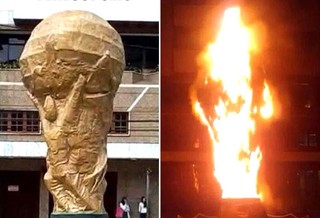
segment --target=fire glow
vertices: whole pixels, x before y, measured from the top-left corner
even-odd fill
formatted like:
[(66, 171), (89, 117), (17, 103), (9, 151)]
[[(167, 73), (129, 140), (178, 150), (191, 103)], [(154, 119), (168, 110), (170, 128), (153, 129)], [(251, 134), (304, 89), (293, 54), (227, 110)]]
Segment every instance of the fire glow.
[(220, 184), (222, 191), (222, 198), (259, 198), (259, 194), (257, 190), (257, 177), (262, 157), (262, 154), (258, 145), (252, 145), (252, 137), (255, 133), (256, 123), (255, 119), (258, 117), (265, 119), (269, 119), (272, 115), (273, 111), (273, 106), (269, 88), (266, 81), (264, 85), (263, 98), (263, 105), (254, 105), (253, 100), (253, 90), (251, 86), (250, 52), (253, 49), (251, 36), (249, 30), (243, 25), (241, 21), (239, 8), (229, 8), (225, 12), (221, 27), (217, 37), (215, 43), (209, 45), (205, 58), (208, 62), (209, 72), (203, 84), (207, 84), (209, 79), (222, 85), (223, 92), (214, 108), (214, 117), (205, 113), (197, 97), (191, 96), (193, 109), (196, 115), (208, 129), (213, 144), (214, 174)]

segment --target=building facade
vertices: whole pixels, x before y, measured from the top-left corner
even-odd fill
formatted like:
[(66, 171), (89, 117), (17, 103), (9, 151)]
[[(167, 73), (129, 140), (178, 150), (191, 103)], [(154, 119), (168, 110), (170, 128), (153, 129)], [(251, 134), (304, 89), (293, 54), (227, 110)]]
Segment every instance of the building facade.
[[(115, 99), (112, 126), (108, 135), (108, 167), (106, 178), (108, 184), (104, 199), (106, 209), (110, 217), (114, 217), (116, 208), (122, 197), (127, 197), (131, 208), (131, 217), (138, 217), (138, 206), (141, 196), (147, 196), (150, 217), (158, 217), (159, 205), (159, 159), (160, 155), (159, 134), (159, 69), (158, 65), (159, 55), (159, 41), (158, 20), (156, 12), (151, 15), (132, 16), (132, 13), (124, 13), (122, 17), (109, 11), (126, 10), (133, 6), (130, 2), (120, 1), (116, 4), (106, 1), (90, 1), (90, 7), (83, 1), (34, 1), (34, 6), (43, 7), (43, 11), (39, 14), (22, 10), (23, 2), (18, 6), (7, 4), (7, 8), (0, 8), (0, 135), (0, 218), (19, 217), (42, 218), (49, 217), (53, 207), (52, 199), (43, 182), (43, 177), (46, 170), (45, 158), (46, 154), (46, 146), (41, 133), (41, 126), (37, 110), (29, 99), (21, 82), (21, 77), (18, 60), (25, 44), (33, 28), (45, 17), (56, 11), (71, 9), (86, 9), (103, 17), (120, 33), (125, 48), (126, 60), (126, 69), (123, 75), (121, 84)], [(153, 6), (148, 3), (144, 3), (151, 10), (158, 11), (157, 1), (153, 1)]]

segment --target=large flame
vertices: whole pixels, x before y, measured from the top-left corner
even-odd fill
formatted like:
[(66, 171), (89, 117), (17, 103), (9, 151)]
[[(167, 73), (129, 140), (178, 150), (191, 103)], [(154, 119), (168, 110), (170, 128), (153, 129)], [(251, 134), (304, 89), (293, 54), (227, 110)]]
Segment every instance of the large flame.
[[(216, 82), (222, 84), (223, 89), (223, 93), (214, 109), (215, 117), (213, 121), (205, 113), (197, 99), (193, 99), (193, 109), (203, 124), (207, 126), (214, 145), (214, 151), (213, 156), (215, 169), (214, 174), (221, 186), (223, 198), (258, 198), (257, 185), (257, 176), (262, 155), (258, 145), (252, 145), (251, 139), (255, 131), (255, 121), (256, 113), (260, 113), (263, 118), (270, 118), (273, 112), (272, 105), (272, 101), (268, 86), (265, 82), (264, 95), (264, 103), (258, 112), (253, 104), (253, 91), (251, 86), (250, 54), (252, 47), (252, 41), (248, 30), (241, 22), (239, 8), (230, 8), (226, 10), (222, 23), (222, 26), (215, 43), (210, 45), (205, 59), (209, 59), (210, 71), (209, 77)], [(207, 84), (206, 80), (203, 84)]]

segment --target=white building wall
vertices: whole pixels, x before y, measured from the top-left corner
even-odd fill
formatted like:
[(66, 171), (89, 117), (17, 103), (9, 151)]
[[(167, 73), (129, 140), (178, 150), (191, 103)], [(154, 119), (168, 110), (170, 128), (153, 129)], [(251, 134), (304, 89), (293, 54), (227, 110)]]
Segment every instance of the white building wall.
[[(13, 12), (13, 19), (43, 19), (54, 13), (65, 10), (86, 10), (94, 13), (106, 20), (119, 21), (160, 21), (160, 0), (92, 0), (88, 1), (80, 0), (27, 0), (29, 1), (21, 0), (0, 0), (0, 10), (4, 10)], [(25, 10), (30, 7), (34, 8), (38, 8), (41, 10)]]

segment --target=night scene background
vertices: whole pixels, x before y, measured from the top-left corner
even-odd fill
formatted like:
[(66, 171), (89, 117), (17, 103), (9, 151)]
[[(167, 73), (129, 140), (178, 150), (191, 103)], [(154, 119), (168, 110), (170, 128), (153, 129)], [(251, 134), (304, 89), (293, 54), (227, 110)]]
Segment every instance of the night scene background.
[(265, 1), (259, 0), (255, 1), (179, 0), (161, 0), (161, 7), (161, 195), (161, 217), (193, 217), (199, 213), (218, 216), (220, 208), (221, 194), (218, 182), (213, 178), (212, 147), (208, 131), (193, 114), (189, 95), (190, 87), (196, 78), (198, 70), (197, 57), (209, 43), (214, 41), (224, 10), (229, 6), (239, 5), (246, 25), (253, 30), (257, 39), (259, 50), (252, 58), (251, 62), (254, 84), (266, 80), (274, 95), (276, 112), (273, 121), (259, 126), (259, 137), (263, 158), (259, 175), (259, 184), (268, 194), (264, 205), (267, 213), (276, 215), (292, 213), (302, 216), (320, 217), (320, 142), (319, 138), (320, 124), (320, 1), (312, 0)]

